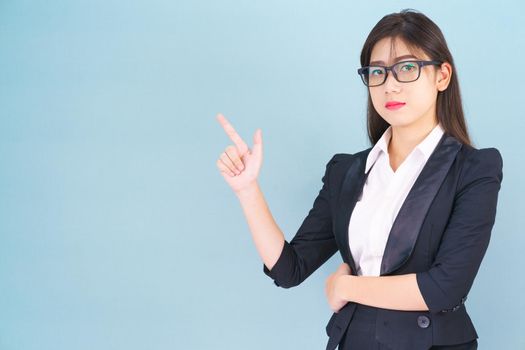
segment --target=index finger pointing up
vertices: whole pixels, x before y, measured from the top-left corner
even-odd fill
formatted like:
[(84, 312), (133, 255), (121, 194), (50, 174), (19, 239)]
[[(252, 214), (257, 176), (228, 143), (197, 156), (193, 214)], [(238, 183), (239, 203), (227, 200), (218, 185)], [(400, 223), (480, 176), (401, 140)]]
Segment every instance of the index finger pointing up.
[(219, 113), (217, 116), (217, 119), (229, 137), (234, 143), (239, 151), (240, 155), (244, 155), (248, 150), (248, 146), (238, 134), (233, 127), (229, 122), (223, 115)]

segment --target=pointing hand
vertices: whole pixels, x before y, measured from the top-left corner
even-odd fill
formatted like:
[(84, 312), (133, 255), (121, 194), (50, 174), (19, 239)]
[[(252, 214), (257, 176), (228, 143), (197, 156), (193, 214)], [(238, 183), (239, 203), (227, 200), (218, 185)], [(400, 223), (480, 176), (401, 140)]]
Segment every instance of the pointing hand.
[(237, 133), (233, 127), (223, 115), (219, 113), (217, 119), (233, 143), (233, 145), (227, 146), (225, 150), (220, 156), (216, 163), (222, 175), (233, 191), (237, 193), (255, 184), (262, 164), (263, 155), (262, 138), (262, 131), (257, 129), (253, 138), (253, 146), (251, 151), (243, 140)]

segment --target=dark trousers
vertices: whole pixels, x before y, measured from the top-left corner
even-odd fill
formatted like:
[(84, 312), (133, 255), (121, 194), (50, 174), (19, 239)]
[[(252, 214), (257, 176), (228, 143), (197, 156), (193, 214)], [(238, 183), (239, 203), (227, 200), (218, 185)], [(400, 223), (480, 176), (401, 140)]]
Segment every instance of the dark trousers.
[[(357, 305), (357, 306), (351, 321), (338, 347), (339, 350), (390, 350), (389, 346), (378, 343), (375, 339), (375, 332), (377, 311), (375, 308), (362, 305)], [(427, 350), (477, 350), (477, 340), (472, 341), (467, 343), (449, 346), (434, 346)]]

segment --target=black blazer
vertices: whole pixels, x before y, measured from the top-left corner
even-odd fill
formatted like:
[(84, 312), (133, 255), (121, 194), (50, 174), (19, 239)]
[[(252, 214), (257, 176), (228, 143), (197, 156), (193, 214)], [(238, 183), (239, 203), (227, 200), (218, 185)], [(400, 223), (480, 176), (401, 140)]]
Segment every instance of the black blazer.
[[(502, 157), (496, 148), (477, 149), (463, 144), (445, 132), (419, 175), (401, 207), (390, 231), (381, 266), (381, 276), (416, 273), (418, 286), (430, 311), (399, 311), (379, 308), (376, 329), (377, 340), (395, 350), (429, 349), (432, 345), (450, 345), (468, 342), (477, 338), (477, 333), (468, 315), (464, 304), (488, 245), (496, 214), (497, 199), (502, 179)], [(327, 164), (322, 187), (309, 212), (293, 239), (285, 244), (280, 256), (271, 271), (263, 264), (264, 273), (271, 277), (277, 286), (288, 288), (299, 285), (338, 250), (355, 275), (356, 268), (348, 243), (348, 225), (352, 211), (362, 191), (367, 175), (364, 170), (370, 148), (355, 154), (335, 154)], [(329, 338), (327, 350), (335, 349), (347, 328), (356, 306), (354, 302), (349, 302), (338, 312), (333, 314), (326, 327)]]

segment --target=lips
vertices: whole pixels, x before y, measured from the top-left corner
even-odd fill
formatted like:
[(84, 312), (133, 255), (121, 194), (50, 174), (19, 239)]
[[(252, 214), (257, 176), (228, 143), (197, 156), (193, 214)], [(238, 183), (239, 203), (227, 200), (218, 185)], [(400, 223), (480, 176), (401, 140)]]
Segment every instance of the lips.
[(393, 110), (398, 109), (404, 106), (406, 103), (401, 102), (397, 101), (390, 101), (385, 104), (385, 108)]

